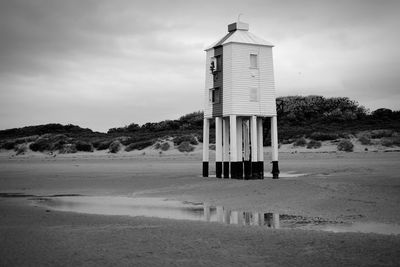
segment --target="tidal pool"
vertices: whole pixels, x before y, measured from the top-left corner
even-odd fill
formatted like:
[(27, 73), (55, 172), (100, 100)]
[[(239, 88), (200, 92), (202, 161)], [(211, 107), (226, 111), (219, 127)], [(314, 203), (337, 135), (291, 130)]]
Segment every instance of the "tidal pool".
[(52, 210), (74, 212), (91, 214), (108, 215), (139, 216), (163, 218), (181, 220), (189, 220), (215, 222), (226, 224), (231, 224), (251, 226), (259, 226), (277, 229), (293, 229), (314, 230), (334, 232), (355, 232), (368, 233), (389, 234), (400, 235), (400, 225), (396, 224), (371, 223), (343, 223), (325, 220), (321, 218), (316, 218), (266, 212), (242, 211), (229, 209), (222, 206), (214, 206), (202, 203), (194, 202), (172, 200), (163, 198), (155, 198), (116, 196), (65, 196), (57, 197), (52, 197), (47, 197), (31, 198), (33, 205), (47, 208)]

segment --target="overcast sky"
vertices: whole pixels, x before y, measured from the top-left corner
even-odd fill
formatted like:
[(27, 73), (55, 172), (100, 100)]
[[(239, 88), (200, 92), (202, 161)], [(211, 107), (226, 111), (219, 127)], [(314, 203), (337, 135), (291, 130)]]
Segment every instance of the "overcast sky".
[(250, 24), (250, 31), (260, 37), (273, 43), (275, 77), (277, 96), (300, 95), (347, 96), (372, 110), (382, 107), (400, 110), (400, 33), (400, 1), (340, 1), (336, 0), (328, 1), (242, 1), (193, 1), (83, 0), (0, 0), (0, 129), (57, 122), (64, 124), (70, 123), (100, 131), (134, 122), (140, 124), (168, 119), (175, 119), (186, 113), (203, 109), (202, 97), (205, 77), (205, 48), (226, 34), (228, 24), (236, 21), (239, 13), (243, 13), (240, 20)]

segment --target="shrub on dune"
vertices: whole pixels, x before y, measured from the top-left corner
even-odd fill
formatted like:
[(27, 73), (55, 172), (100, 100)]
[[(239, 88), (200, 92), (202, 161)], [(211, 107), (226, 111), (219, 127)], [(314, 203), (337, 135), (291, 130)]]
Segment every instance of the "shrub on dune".
[(194, 148), (190, 143), (191, 142), (185, 141), (183, 143), (182, 141), (178, 147), (177, 146), (178, 151), (183, 152), (191, 152), (195, 149)]
[(310, 140), (310, 141), (307, 145), (307, 149), (316, 149), (321, 147), (322, 145), (323, 144), (319, 141), (314, 140)]
[(62, 154), (69, 154), (76, 153), (77, 151), (75, 144), (64, 144), (60, 150), (59, 148), (59, 153)]
[(303, 137), (296, 139), (293, 144), (295, 146), (299, 146), (304, 147), (307, 143), (306, 139)]
[(91, 143), (83, 141), (78, 141), (76, 142), (75, 143), (76, 149), (79, 151), (89, 152), (93, 152), (93, 147)]
[(112, 153), (117, 153), (121, 148), (121, 143), (117, 140), (113, 141), (111, 144), (110, 142), (109, 148), (109, 152)]
[(54, 134), (45, 134), (41, 136), (36, 140), (36, 141), (30, 144), (29, 148), (33, 151), (37, 151), (41, 152), (48, 151), (52, 151), (62, 149), (63, 145), (72, 141), (72, 138), (68, 138), (66, 135), (60, 134), (52, 135)]
[(16, 146), (14, 150), (16, 151), (16, 155), (24, 154), (28, 149), (28, 147), (27, 143), (22, 143), (24, 144), (20, 144)]
[(192, 145), (197, 145), (198, 143), (197, 139), (192, 135), (184, 135), (180, 136), (177, 136), (173, 138), (173, 140), (174, 144), (178, 146), (183, 142), (187, 142), (191, 144)]
[(391, 147), (396, 146), (400, 146), (400, 137), (398, 136), (395, 136), (391, 137), (385, 137), (381, 139), (381, 144), (382, 146)]
[(54, 143), (53, 142), (52, 148), (53, 150), (57, 150), (59, 151), (63, 149), (64, 147), (64, 145), (68, 144), (66, 140), (60, 140), (58, 141)]
[(52, 147), (50, 142), (49, 140), (45, 138), (41, 138), (30, 144), (29, 148), (33, 151), (38, 152), (48, 151), (51, 150)]
[(337, 148), (339, 151), (352, 152), (354, 147), (354, 146), (351, 141), (345, 139), (343, 140), (342, 140), (338, 143)]
[(371, 144), (371, 140), (369, 136), (365, 134), (361, 135), (358, 139), (359, 142), (363, 145), (369, 145)]
[(11, 140), (4, 142), (1, 146), (2, 149), (11, 150), (16, 149), (14, 148), (18, 145), (17, 144), (14, 140)]
[(168, 142), (157, 142), (154, 147), (154, 148), (158, 150), (159, 149), (163, 150), (161, 151), (165, 151), (169, 150), (170, 146)]
[(166, 151), (169, 150), (170, 146), (171, 145), (167, 142), (163, 142), (165, 143), (162, 143), (160, 148), (161, 148), (162, 151)]
[(144, 140), (146, 141), (142, 141), (129, 144), (125, 149), (125, 151), (129, 152), (133, 150), (142, 150), (148, 147), (153, 145), (154, 143), (154, 141), (152, 140)]
[(113, 142), (110, 140), (104, 140), (106, 141), (101, 141), (93, 142), (93, 146), (98, 150), (104, 150), (108, 149), (110, 145)]

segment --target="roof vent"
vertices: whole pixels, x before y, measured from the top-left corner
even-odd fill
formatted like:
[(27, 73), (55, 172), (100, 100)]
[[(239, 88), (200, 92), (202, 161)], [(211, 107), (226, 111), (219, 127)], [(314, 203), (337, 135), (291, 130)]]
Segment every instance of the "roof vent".
[(240, 22), (236, 22), (228, 25), (228, 32), (232, 32), (237, 30), (241, 30), (248, 31), (249, 29), (249, 24), (242, 22), (238, 21)]

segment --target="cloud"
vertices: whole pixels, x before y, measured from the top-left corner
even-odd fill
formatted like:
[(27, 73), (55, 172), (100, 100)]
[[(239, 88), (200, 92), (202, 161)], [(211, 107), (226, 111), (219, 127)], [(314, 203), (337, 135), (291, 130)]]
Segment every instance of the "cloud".
[(245, 1), (204, 1), (178, 0), (172, 1), (86, 0), (82, 1), (34, 0), (0, 1), (0, 113), (2, 117), (0, 128), (6, 128), (50, 122), (73, 123), (103, 131), (116, 126), (175, 118), (185, 113), (202, 109), (205, 68), (205, 54), (203, 49), (225, 34), (227, 25), (235, 20), (240, 12), (245, 14), (240, 19), (250, 23), (250, 31), (274, 43), (274, 61), (278, 95), (303, 94), (319, 94), (327, 96), (349, 96), (374, 108), (385, 106), (398, 109), (398, 105), (393, 96), (397, 95), (399, 80), (398, 76), (400, 63), (398, 50), (399, 37), (395, 34), (400, 27), (397, 13), (400, 1)]

